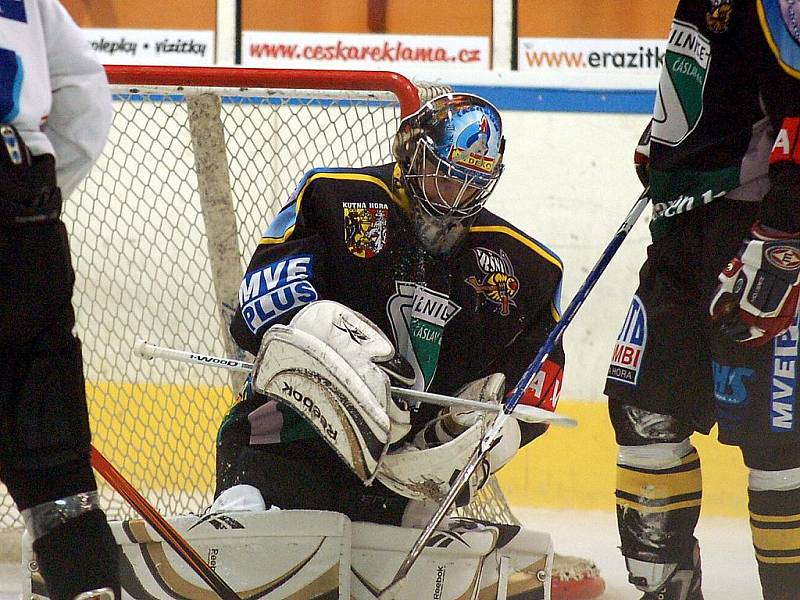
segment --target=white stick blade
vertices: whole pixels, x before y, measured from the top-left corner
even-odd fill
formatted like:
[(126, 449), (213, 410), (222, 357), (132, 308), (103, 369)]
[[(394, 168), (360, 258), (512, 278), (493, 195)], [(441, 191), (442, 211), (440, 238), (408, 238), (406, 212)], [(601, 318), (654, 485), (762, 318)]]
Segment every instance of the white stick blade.
[(577, 421), (570, 417), (552, 412), (536, 407), (525, 405), (517, 405), (510, 416), (526, 422), (537, 422), (546, 423), (568, 428), (572, 428), (577, 427)]

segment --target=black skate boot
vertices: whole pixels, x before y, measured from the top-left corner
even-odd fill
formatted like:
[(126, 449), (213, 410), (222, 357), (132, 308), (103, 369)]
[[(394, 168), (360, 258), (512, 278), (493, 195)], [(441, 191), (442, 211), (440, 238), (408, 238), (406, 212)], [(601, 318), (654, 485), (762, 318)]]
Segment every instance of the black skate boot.
[[(645, 590), (642, 600), (703, 600), (701, 588), (701, 570), (699, 546), (696, 545), (689, 560), (677, 564), (669, 575), (666, 574), (672, 565), (658, 565), (632, 559), (626, 559), (629, 573), (629, 581), (641, 590)], [(646, 591), (665, 576), (666, 580), (662, 583), (657, 583), (658, 587), (652, 591)]]

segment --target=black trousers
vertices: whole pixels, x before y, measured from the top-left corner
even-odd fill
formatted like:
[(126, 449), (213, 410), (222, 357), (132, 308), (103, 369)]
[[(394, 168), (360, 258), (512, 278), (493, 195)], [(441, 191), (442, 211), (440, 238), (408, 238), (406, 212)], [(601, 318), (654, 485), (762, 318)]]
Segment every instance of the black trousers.
[(756, 216), (757, 204), (721, 199), (676, 217), (672, 230), (649, 247), (647, 260), (640, 271), (640, 282), (625, 325), (617, 342), (617, 349), (624, 349), (632, 357), (627, 368), (620, 368), (626, 356), (618, 351), (606, 382), (605, 394), (621, 402), (653, 412), (671, 415), (698, 432), (708, 433), (715, 422), (719, 427), (719, 440), (726, 444), (755, 448), (780, 448), (800, 459), (800, 420), (795, 410), (800, 392), (800, 372), (794, 368), (798, 355), (798, 331), (795, 325), (771, 343), (758, 348), (751, 348), (735, 343), (720, 333), (710, 320), (708, 308), (717, 283), (717, 275), (738, 249)]
[(44, 469), (57, 471), (59, 466), (88, 462), (90, 437), (80, 342), (73, 333), (75, 318), (71, 302), (74, 280), (66, 231), (62, 222), (55, 220), (32, 225), (0, 229), (0, 475), (21, 508), (44, 499), (60, 497), (95, 487), (91, 469), (79, 469), (85, 474), (72, 484), (66, 482), (60, 490), (21, 490), (13, 482), (26, 479), (23, 472)]

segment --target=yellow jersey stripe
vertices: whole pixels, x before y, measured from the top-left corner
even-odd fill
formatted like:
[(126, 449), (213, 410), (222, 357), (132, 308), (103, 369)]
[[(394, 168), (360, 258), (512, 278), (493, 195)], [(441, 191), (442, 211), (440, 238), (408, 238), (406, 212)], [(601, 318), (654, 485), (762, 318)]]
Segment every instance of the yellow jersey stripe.
[(554, 265), (563, 271), (563, 264), (559, 258), (545, 247), (526, 237), (506, 226), (472, 226), (469, 231), (478, 233), (487, 232), (503, 233), (515, 239), (528, 247)]
[(796, 556), (767, 557), (762, 555), (756, 551), (755, 555), (758, 562), (769, 564), (796, 564), (800, 563), (800, 555)]

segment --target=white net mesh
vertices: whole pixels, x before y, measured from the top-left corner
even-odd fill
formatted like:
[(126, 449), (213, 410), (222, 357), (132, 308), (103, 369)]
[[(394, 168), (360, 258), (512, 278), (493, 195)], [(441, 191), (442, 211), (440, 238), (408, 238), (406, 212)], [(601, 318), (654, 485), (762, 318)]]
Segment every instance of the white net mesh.
[[(136, 339), (216, 355), (235, 353), (226, 332), (242, 272), (265, 226), (289, 196), (300, 176), (311, 167), (379, 164), (391, 160), (390, 143), (400, 118), (398, 100), (390, 93), (302, 90), (143, 87), (115, 86), (115, 121), (105, 152), (79, 190), (67, 201), (64, 218), (70, 233), (77, 282), (74, 299), (82, 341), (94, 444), (163, 515), (202, 511), (209, 504), (213, 489), (214, 439), (218, 423), (235, 398), (230, 374), (213, 368), (166, 362), (147, 362), (131, 355)], [(103, 506), (111, 519), (130, 518), (133, 510), (99, 479)], [(0, 488), (0, 528), (21, 527), (21, 520), (4, 488)], [(500, 494), (487, 509), (500, 520), (513, 521), (498, 487), (488, 491)], [(420, 87), (421, 97), (441, 92)]]

